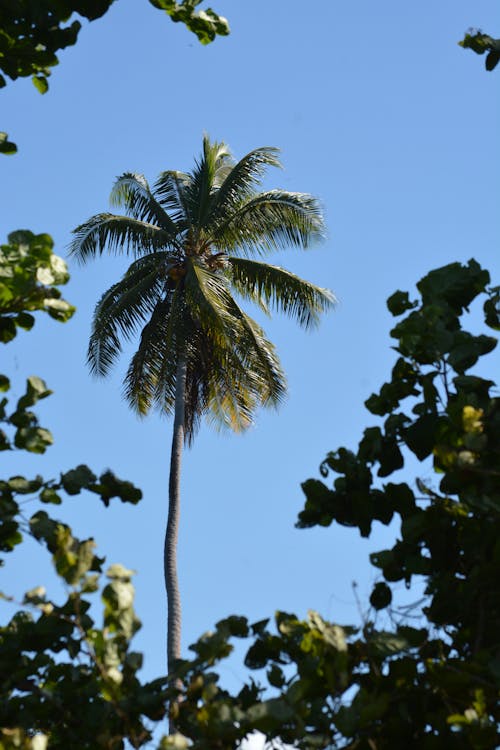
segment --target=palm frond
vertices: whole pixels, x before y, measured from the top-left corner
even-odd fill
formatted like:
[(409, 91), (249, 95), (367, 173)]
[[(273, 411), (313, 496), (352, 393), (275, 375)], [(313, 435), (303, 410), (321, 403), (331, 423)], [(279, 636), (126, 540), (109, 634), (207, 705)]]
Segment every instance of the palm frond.
[[(229, 296), (227, 312), (233, 322), (233, 332), (231, 340), (231, 345), (228, 350), (235, 359), (232, 366), (245, 383), (244, 387), (256, 396), (256, 400), (264, 405), (278, 405), (283, 399), (286, 393), (286, 379), (274, 346), (266, 337), (262, 328), (248, 315), (241, 309), (233, 297)], [(241, 363), (236, 366), (235, 361)]]
[(166, 338), (172, 306), (172, 298), (168, 296), (157, 303), (151, 315), (149, 322), (144, 326), (137, 351), (132, 358), (124, 382), (124, 396), (128, 403), (138, 414), (142, 416), (148, 413), (153, 403), (157, 400), (158, 392), (161, 391), (163, 400), (162, 409), (167, 413), (172, 413), (175, 400), (175, 371), (173, 376), (168, 372), (163, 373), (165, 357), (170, 354)]
[(227, 428), (240, 432), (248, 428), (252, 423), (253, 414), (261, 395), (259, 378), (255, 376), (253, 369), (247, 366), (247, 358), (243, 359), (235, 349), (220, 345), (219, 341), (212, 338), (208, 332), (196, 330), (190, 338), (187, 357), (186, 420), (186, 442), (191, 443), (202, 416), (207, 416), (210, 422), (220, 429)]
[[(183, 284), (179, 282), (173, 292), (168, 316), (163, 322), (161, 337), (161, 349), (160, 364), (157, 381), (154, 392), (154, 401), (158, 409), (167, 414), (171, 413), (175, 404), (175, 389), (177, 374), (177, 365), (181, 357), (187, 357), (190, 343), (193, 337), (193, 325), (189, 312), (186, 308)], [(185, 405), (185, 426), (189, 423), (192, 417)], [(191, 372), (187, 368), (186, 379)], [(189, 357), (187, 363), (189, 368)], [(190, 438), (186, 434), (186, 439)]]
[(277, 407), (285, 397), (287, 389), (286, 378), (274, 346), (266, 337), (262, 328), (249, 316), (241, 311), (234, 301), (235, 306), (240, 313), (245, 332), (238, 342), (236, 348), (248, 372), (252, 374), (252, 378), (255, 382), (254, 392), (259, 402), (266, 406), (271, 405)]
[(227, 428), (235, 432), (243, 432), (253, 424), (253, 416), (256, 406), (256, 399), (254, 393), (246, 387), (244, 383), (233, 377), (212, 385), (208, 396), (207, 413), (210, 423), (218, 429)]
[(226, 278), (220, 274), (209, 270), (195, 257), (188, 259), (187, 270), (185, 281), (186, 304), (196, 325), (208, 333), (214, 340), (218, 340), (221, 345), (230, 346), (232, 341), (238, 334), (238, 321), (228, 312), (232, 301)]
[(209, 336), (214, 342), (215, 346), (228, 352), (232, 351), (241, 365), (242, 372), (246, 372), (249, 385), (251, 377), (255, 382), (255, 391), (261, 390), (263, 403), (277, 404), (283, 397), (286, 390), (285, 378), (273, 345), (266, 338), (259, 325), (242, 311), (228, 290), (226, 279), (219, 274), (210, 271), (196, 259), (190, 259), (189, 269), (185, 279), (186, 289), (186, 303), (195, 321), (204, 332), (204, 336)]
[(177, 226), (151, 192), (148, 182), (143, 175), (132, 173), (125, 173), (116, 180), (111, 192), (110, 199), (111, 205), (115, 207), (123, 207), (132, 218), (148, 223), (157, 225), (171, 235), (173, 243), (178, 233)]
[(104, 293), (95, 309), (87, 358), (92, 374), (106, 376), (121, 351), (121, 338), (129, 340), (152, 313), (165, 288), (165, 275), (158, 270), (167, 266), (169, 258), (167, 253), (155, 253), (133, 263), (121, 280)]
[(189, 203), (186, 192), (191, 182), (191, 176), (183, 172), (171, 170), (161, 172), (155, 183), (153, 191), (159, 202), (168, 213), (180, 231), (184, 230), (190, 225), (191, 217)]
[(260, 184), (268, 166), (282, 167), (278, 157), (279, 149), (272, 147), (264, 147), (254, 150), (241, 159), (238, 163), (230, 168), (224, 180), (218, 189), (212, 193), (207, 220), (207, 231), (221, 223), (239, 207), (243, 201), (253, 196), (256, 189)]
[(195, 228), (203, 228), (209, 215), (211, 194), (213, 190), (218, 188), (221, 179), (228, 174), (228, 170), (234, 163), (231, 153), (225, 143), (213, 142), (213, 144), (205, 134), (203, 141), (203, 149), (201, 157), (195, 163), (195, 167), (191, 174), (191, 180), (186, 192), (189, 203), (191, 220)]
[(317, 200), (312, 195), (278, 190), (272, 190), (259, 194), (240, 205), (225, 221), (213, 229), (211, 241), (217, 249), (245, 255), (261, 255), (294, 246), (306, 249), (313, 243), (323, 238), (325, 230), (322, 214)]
[(306, 328), (319, 323), (320, 315), (334, 305), (335, 297), (329, 290), (319, 287), (298, 277), (285, 269), (261, 262), (244, 258), (228, 257), (231, 274), (231, 281), (236, 291), (242, 296), (252, 301), (261, 300), (267, 305), (292, 317), (302, 326)]
[(69, 247), (69, 254), (73, 256), (82, 264), (98, 255), (102, 254), (107, 246), (110, 252), (118, 254), (122, 253), (129, 254), (136, 257), (162, 249), (177, 249), (173, 243), (171, 234), (158, 226), (128, 217), (106, 213), (94, 216), (74, 230), (75, 237)]

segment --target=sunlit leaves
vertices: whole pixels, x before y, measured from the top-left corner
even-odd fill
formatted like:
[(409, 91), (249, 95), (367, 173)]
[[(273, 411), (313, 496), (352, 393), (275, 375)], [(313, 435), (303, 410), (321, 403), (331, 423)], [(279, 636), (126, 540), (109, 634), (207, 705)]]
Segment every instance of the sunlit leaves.
[(236, 290), (245, 298), (252, 300), (262, 300), (266, 307), (269, 305), (297, 320), (299, 324), (307, 328), (319, 323), (320, 315), (333, 306), (335, 299), (331, 292), (301, 279), (285, 269), (245, 258), (229, 258), (230, 278)]
[(149, 0), (154, 7), (164, 10), (174, 22), (180, 22), (186, 25), (189, 30), (194, 33), (202, 44), (207, 44), (213, 41), (217, 35), (225, 36), (229, 34), (229, 24), (225, 18), (216, 14), (210, 7), (205, 10), (196, 11), (196, 7), (201, 3), (201, 0), (183, 0), (179, 4), (174, 0)]
[(66, 322), (74, 312), (74, 307), (64, 300), (58, 287), (65, 284), (69, 278), (65, 262), (52, 252), (53, 242), (48, 234), (35, 234), (27, 230), (19, 230), (8, 235), (8, 244), (0, 245), (0, 341), (7, 343), (17, 335), (17, 327), (29, 331), (34, 324), (33, 312), (43, 311), (57, 321)]

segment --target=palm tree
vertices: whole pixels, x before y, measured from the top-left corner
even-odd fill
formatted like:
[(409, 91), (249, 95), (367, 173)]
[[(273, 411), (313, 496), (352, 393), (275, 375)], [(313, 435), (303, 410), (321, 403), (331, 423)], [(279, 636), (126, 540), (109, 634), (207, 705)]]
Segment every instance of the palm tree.
[(204, 138), (202, 155), (191, 173), (162, 171), (152, 191), (142, 175), (126, 173), (117, 179), (111, 194), (112, 205), (123, 207), (128, 215), (98, 214), (76, 228), (70, 252), (83, 264), (105, 250), (128, 253), (135, 258), (123, 278), (106, 291), (96, 306), (88, 352), (89, 369), (96, 375), (105, 376), (121, 352), (121, 340), (128, 340), (140, 332), (140, 340), (125, 377), (125, 398), (133, 409), (143, 416), (154, 406), (174, 417), (170, 471), (168, 517), (163, 556), (168, 605), (167, 651), (169, 672), (180, 655), (181, 606), (177, 577), (176, 552), (179, 521), (180, 473), (183, 444), (191, 442), (203, 415), (238, 432), (247, 428), (258, 405), (277, 406), (285, 394), (286, 380), (273, 345), (268, 341), (261, 327), (241, 309), (235, 296), (256, 303), (266, 314), (271, 306), (287, 314), (305, 328), (317, 324), (320, 314), (333, 304), (333, 295), (277, 266), (267, 264), (258, 258), (288, 246), (306, 248), (323, 234), (324, 225), (317, 201), (310, 195), (279, 190), (257, 192), (267, 166), (279, 166), (276, 148), (257, 148), (235, 164), (227, 145)]

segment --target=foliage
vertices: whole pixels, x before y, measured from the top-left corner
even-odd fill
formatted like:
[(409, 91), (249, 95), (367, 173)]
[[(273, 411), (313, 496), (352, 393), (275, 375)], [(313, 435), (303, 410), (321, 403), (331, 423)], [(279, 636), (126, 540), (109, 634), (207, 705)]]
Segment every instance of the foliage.
[[(16, 476), (0, 481), (0, 566), (18, 545), (30, 538), (43, 546), (50, 554), (56, 572), (66, 589), (66, 598), (61, 604), (51, 600), (41, 585), (27, 592), (10, 621), (0, 627), (0, 750), (43, 750), (47, 747), (119, 750), (128, 741), (132, 747), (139, 747), (151, 741), (151, 722), (161, 719), (165, 711), (165, 679), (142, 684), (136, 675), (142, 664), (142, 656), (130, 650), (130, 640), (140, 626), (133, 607), (132, 572), (120, 565), (111, 565), (106, 572), (107, 581), (100, 594), (104, 606), (102, 627), (97, 626), (90, 606), (101, 585), (104, 559), (97, 556), (93, 539), (78, 540), (68, 525), (50, 515), (50, 505), (59, 505), (65, 496), (75, 496), (84, 491), (97, 495), (107, 507), (113, 497), (135, 505), (141, 498), (141, 491), (107, 470), (98, 477), (87, 467), (82, 465), (60, 474), (58, 479)], [(51, 237), (24, 231), (10, 234), (9, 244), (2, 247), (0, 313), (4, 343), (14, 338), (18, 328), (32, 329), (35, 311), (43, 311), (62, 323), (70, 317), (74, 309), (62, 299), (58, 286), (69, 279), (64, 261), (53, 254)], [(27, 379), (26, 392), (10, 410), (5, 396), (0, 403), (0, 450), (43, 453), (53, 440), (49, 431), (41, 426), (32, 408), (51, 393), (41, 379), (33, 376)], [(8, 392), (10, 385), (7, 376), (0, 375), (0, 390)], [(0, 592), (0, 598), (12, 604), (16, 604), (8, 592)], [(26, 511), (28, 503), (39, 507), (28, 518)]]
[(487, 71), (492, 71), (496, 66), (500, 60), (500, 39), (495, 39), (488, 35), (483, 33), (479, 30), (470, 30), (459, 43), (463, 48), (470, 49), (480, 55), (487, 53), (485, 61), (485, 66)]
[[(327, 623), (313, 611), (305, 622), (292, 615), (278, 612), (273, 628), (267, 620), (249, 625), (245, 618), (230, 616), (192, 646), (196, 658), (179, 663), (178, 678), (183, 681), (182, 700), (173, 704), (176, 726), (193, 741), (193, 749), (235, 748), (250, 731), (259, 730), (270, 740), (279, 740), (304, 749), (334, 747), (361, 750), (395, 750), (404, 747), (426, 750), (446, 748), (490, 750), (499, 746), (500, 630), (500, 595), (498, 587), (498, 566), (500, 559), (500, 400), (492, 394), (493, 382), (471, 371), (481, 357), (492, 351), (497, 341), (485, 332), (473, 333), (461, 327), (461, 319), (475, 300), (482, 300), (485, 326), (500, 331), (500, 287), (490, 287), (489, 273), (472, 260), (466, 265), (454, 263), (429, 273), (417, 286), (421, 298), (412, 301), (407, 293), (397, 292), (387, 301), (390, 312), (399, 319), (391, 333), (398, 356), (389, 381), (365, 403), (370, 412), (386, 421), (366, 430), (356, 453), (343, 448), (328, 454), (320, 469), (324, 478), (334, 473), (333, 488), (312, 478), (302, 485), (307, 499), (298, 524), (301, 528), (338, 522), (368, 536), (374, 521), (400, 523), (399, 537), (393, 547), (370, 556), (381, 577), (371, 593), (371, 612), (361, 629)], [(233, 638), (252, 638), (244, 664), (266, 678), (263, 685), (251, 677), (235, 695), (222, 688), (215, 668), (231, 651)], [(425, 605), (420, 621), (411, 623), (391, 604), (394, 587), (403, 580), (408, 586), (416, 579), (425, 582)], [(436, 488), (418, 478), (414, 488), (404, 481), (386, 481), (411, 455), (420, 461), (431, 459), (440, 484)], [(385, 627), (377, 626), (377, 618), (386, 619)]]
[[(6, 77), (15, 80), (20, 77), (31, 77), (36, 88), (42, 93), (47, 92), (50, 69), (58, 64), (57, 52), (76, 43), (82, 23), (74, 18), (75, 14), (90, 21), (101, 18), (109, 9), (114, 0), (37, 0), (36, 4), (29, 0), (13, 0), (3, 4), (0, 16), (0, 69), (5, 76), (0, 76), (0, 88), (6, 85)], [(210, 9), (196, 11), (202, 0), (184, 0), (178, 3), (173, 0), (149, 0), (153, 6), (164, 11), (173, 21), (183, 23), (204, 45), (210, 42), (218, 35), (226, 35), (230, 32), (227, 21)]]
[[(31, 77), (34, 85), (41, 94), (46, 93), (49, 87), (48, 79), (52, 68), (59, 63), (57, 53), (69, 46), (76, 44), (82, 23), (75, 19), (75, 14), (90, 21), (100, 18), (108, 11), (114, 0), (27, 0), (9, 0), (2, 3), (0, 13), (0, 88), (6, 86), (8, 78), (15, 80), (21, 77)], [(203, 0), (183, 0), (179, 3), (174, 0), (148, 0), (154, 7), (164, 11), (172, 21), (184, 24), (205, 46), (219, 36), (229, 35), (229, 26), (227, 20), (210, 9), (196, 10)], [(17, 153), (17, 145), (7, 140), (7, 134), (0, 131), (0, 153), (7, 154)]]
[(17, 152), (17, 148), (16, 144), (8, 140), (8, 134), (4, 132), (0, 132), (0, 153), (7, 155), (12, 155)]
[(224, 17), (220, 16), (210, 8), (204, 10), (196, 11), (196, 7), (200, 5), (203, 0), (184, 0), (180, 3), (175, 2), (175, 0), (148, 0), (154, 7), (164, 10), (174, 22), (180, 22), (186, 25), (189, 30), (194, 33), (202, 44), (207, 44), (211, 42), (218, 36), (227, 36), (229, 33), (229, 26), (227, 21)]
[(125, 378), (125, 393), (129, 404), (142, 416), (154, 406), (171, 415), (174, 409), (179, 361), (186, 359), (185, 434), (190, 441), (201, 416), (208, 415), (218, 424), (237, 430), (247, 428), (257, 405), (277, 405), (285, 392), (284, 375), (274, 349), (259, 325), (239, 307), (237, 296), (252, 302), (268, 313), (270, 306), (289, 315), (305, 328), (318, 324), (320, 314), (334, 302), (331, 293), (279, 267), (250, 258), (288, 247), (306, 248), (323, 234), (323, 220), (316, 200), (309, 195), (278, 190), (257, 192), (266, 167), (279, 165), (276, 148), (257, 148), (235, 163), (225, 143), (210, 142), (205, 136), (202, 155), (190, 174), (170, 171), (162, 172), (152, 190), (142, 175), (127, 173), (117, 179), (111, 195), (112, 204), (125, 207), (127, 216), (105, 213), (92, 217), (76, 229), (71, 251), (83, 264), (106, 250), (129, 254), (136, 258), (122, 279), (105, 292), (96, 307), (88, 353), (92, 373), (105, 376), (121, 352), (121, 340), (130, 339), (140, 332), (140, 342)]
[(30, 330), (35, 323), (34, 312), (39, 310), (47, 312), (54, 319), (64, 322), (72, 316), (74, 309), (69, 303), (62, 299), (58, 286), (66, 283), (69, 278), (65, 262), (59, 257), (52, 253), (53, 241), (48, 234), (34, 234), (27, 230), (19, 230), (8, 235), (8, 244), (0, 245), (0, 342), (6, 343), (15, 338), (18, 329)]

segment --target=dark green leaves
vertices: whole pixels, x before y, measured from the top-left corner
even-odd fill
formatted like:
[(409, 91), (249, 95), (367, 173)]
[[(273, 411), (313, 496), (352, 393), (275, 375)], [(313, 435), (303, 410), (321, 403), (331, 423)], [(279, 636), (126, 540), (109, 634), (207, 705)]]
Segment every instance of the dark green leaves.
[[(0, 430), (0, 451), (13, 449), (13, 447), (35, 453), (44, 453), (47, 448), (53, 441), (51, 433), (39, 425), (36, 415), (29, 409), (41, 399), (46, 398), (51, 392), (40, 378), (33, 376), (27, 379), (26, 393), (19, 399), (15, 410), (9, 415), (6, 410), (8, 401), (5, 397), (0, 403), (0, 420), (11, 433), (10, 437), (6, 430)], [(10, 385), (6, 376), (1, 376), (2, 390), (8, 392)]]
[[(76, 43), (81, 26), (80, 21), (70, 19), (76, 13), (92, 21), (104, 15), (112, 4), (112, 0), (80, 0), (76, 3), (67, 2), (55, 3), (48, 0), (38, 0), (35, 7), (27, 0), (18, 0), (18, 2), (6, 4), (2, 9), (1, 27), (2, 53), (0, 59), (0, 70), (13, 81), (20, 77), (31, 76), (34, 84), (41, 93), (47, 92), (51, 68), (58, 64), (57, 52)], [(173, 0), (150, 0), (151, 4), (157, 8), (165, 10), (173, 21), (185, 24), (198, 38), (203, 44), (207, 44), (218, 35), (228, 35), (229, 27), (225, 18), (219, 16), (209, 8), (205, 11), (195, 11), (200, 0), (183, 0), (179, 4)], [(0, 87), (7, 85), (5, 79), (0, 76)]]
[(397, 291), (387, 299), (387, 306), (392, 315), (398, 316), (415, 307), (418, 303), (409, 301), (409, 296), (407, 292)]
[(456, 262), (431, 271), (417, 283), (417, 288), (421, 294), (423, 305), (427, 308), (436, 305), (445, 310), (448, 306), (457, 316), (466, 310), (478, 294), (484, 291), (490, 280), (489, 272), (484, 269), (472, 258), (465, 266)]
[(12, 155), (17, 153), (17, 148), (16, 144), (8, 140), (8, 134), (4, 132), (0, 132), (0, 153), (8, 155)]
[(61, 475), (61, 484), (65, 491), (70, 495), (74, 495), (79, 494), (81, 490), (89, 488), (97, 478), (92, 471), (85, 465), (80, 465), (75, 469)]
[(463, 40), (459, 42), (459, 45), (466, 49), (470, 49), (480, 55), (487, 53), (485, 63), (485, 67), (487, 71), (492, 71), (496, 66), (500, 60), (500, 39), (495, 39), (488, 35), (483, 33), (479, 30), (471, 30), (465, 36)]
[[(500, 558), (500, 482), (497, 463), (500, 452), (500, 405), (492, 382), (469, 371), (497, 345), (493, 337), (463, 329), (463, 318), (470, 307), (481, 299), (485, 325), (498, 330), (498, 287), (489, 288), (489, 274), (474, 259), (465, 265), (454, 263), (429, 273), (417, 286), (421, 299), (411, 303), (408, 293), (398, 292), (387, 302), (392, 314), (403, 317), (392, 332), (399, 355), (389, 382), (365, 402), (370, 412), (385, 419), (384, 424), (367, 428), (356, 452), (342, 448), (328, 454), (320, 469), (324, 479), (333, 471), (333, 487), (312, 479), (303, 484), (307, 504), (299, 517), (299, 526), (339, 524), (358, 526), (362, 534), (369, 534), (372, 522), (399, 516), (399, 535), (392, 547), (369, 555), (371, 562), (385, 578), (374, 585), (369, 601), (375, 611), (387, 609), (392, 622), (402, 622), (425, 603), (423, 614), (436, 634), (432, 641), (428, 629), (417, 630), (405, 624), (390, 632), (376, 631), (373, 622), (365, 622), (362, 640), (348, 647), (351, 658), (365, 650), (371, 661), (357, 682), (359, 690), (334, 713), (334, 726), (353, 746), (369, 737), (377, 745), (377, 725), (383, 727), (382, 747), (391, 747), (390, 733), (395, 731), (395, 746), (416, 743), (418, 747), (488, 747), (498, 745), (498, 677), (484, 668), (496, 654), (500, 616), (496, 564)], [(410, 452), (420, 461), (431, 459), (438, 476), (435, 489), (427, 478), (432, 466), (423, 464), (424, 481), (417, 478), (415, 492), (405, 483), (376, 484), (375, 475), (388, 476), (402, 467)], [(424, 580), (424, 599), (399, 608), (393, 598), (402, 580), (408, 587), (416, 576)], [(342, 745), (340, 738), (331, 731), (329, 743)], [(430, 689), (440, 699), (428, 701)], [(334, 694), (329, 683), (328, 700)]]
[(380, 582), (375, 585), (370, 596), (370, 602), (373, 607), (377, 610), (383, 609), (389, 606), (392, 600), (392, 592), (389, 586), (383, 582)]

